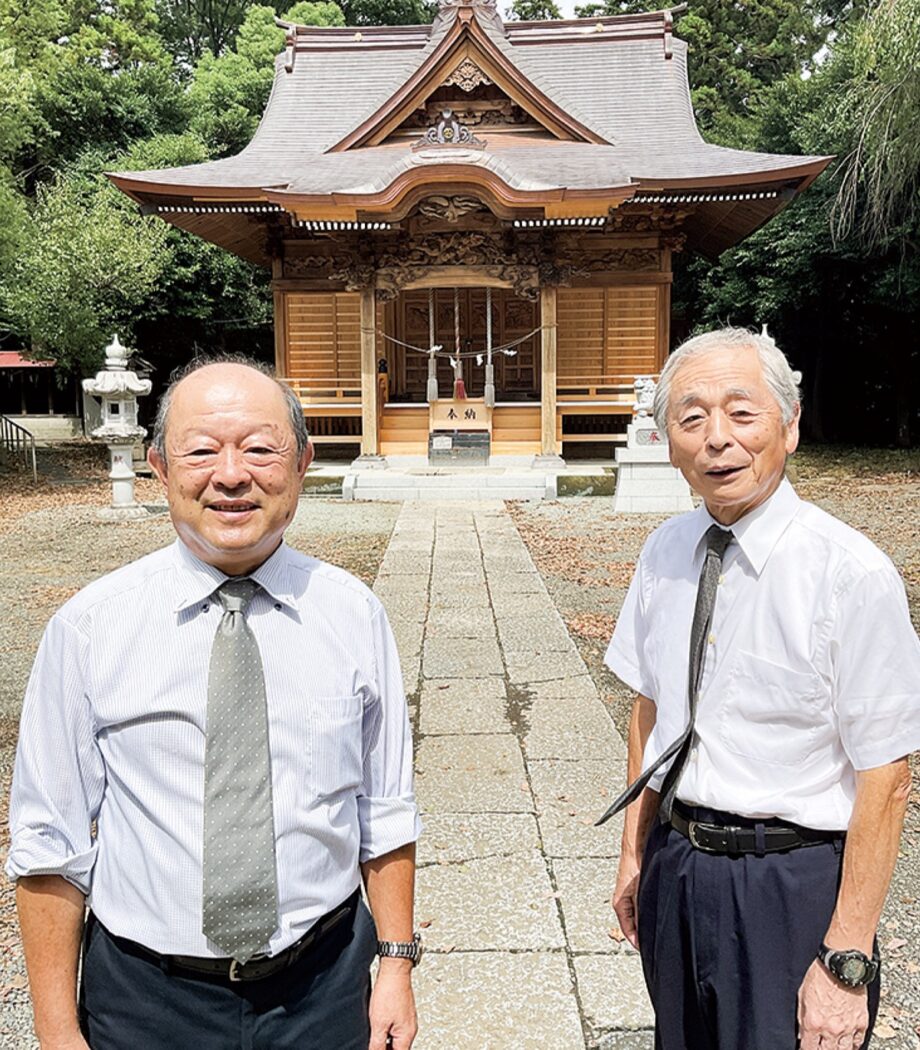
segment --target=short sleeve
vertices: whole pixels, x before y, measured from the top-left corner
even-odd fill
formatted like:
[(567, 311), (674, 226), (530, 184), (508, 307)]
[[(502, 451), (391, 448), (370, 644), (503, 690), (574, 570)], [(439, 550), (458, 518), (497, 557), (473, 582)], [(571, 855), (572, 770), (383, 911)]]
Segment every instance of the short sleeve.
[(604, 658), (605, 665), (629, 687), (648, 698), (654, 700), (653, 677), (645, 661), (646, 618), (643, 582), (643, 563), (640, 557)]
[(360, 854), (361, 863), (417, 840), (421, 827), (413, 786), (413, 747), (402, 677), (395, 640), (383, 609), (379, 606), (371, 619), (375, 654), (377, 697), (365, 707), (363, 730), (364, 742), (364, 789), (357, 799), (361, 837)]
[(11, 845), (6, 865), (7, 874), (13, 879), (31, 875), (60, 875), (88, 895), (96, 850), (91, 828), (102, 800), (105, 781), (104, 765), (97, 743), (86, 683), (88, 659), (88, 640), (68, 621), (57, 615), (49, 623), (39, 648), (25, 696), (11, 794), (10, 815)]
[(884, 765), (920, 748), (920, 643), (911, 623), (904, 587), (894, 567), (890, 565), (864, 574), (838, 598), (830, 651), (835, 678), (835, 701), (842, 743), (854, 767), (858, 770)]

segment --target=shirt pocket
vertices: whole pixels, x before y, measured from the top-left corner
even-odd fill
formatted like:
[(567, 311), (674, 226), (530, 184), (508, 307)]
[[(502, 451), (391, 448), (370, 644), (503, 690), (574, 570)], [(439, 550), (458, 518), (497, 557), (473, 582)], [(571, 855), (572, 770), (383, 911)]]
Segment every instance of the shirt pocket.
[(797, 766), (809, 758), (815, 750), (823, 717), (820, 679), (815, 673), (798, 671), (739, 649), (731, 666), (720, 718), (720, 738), (725, 747), (732, 752), (761, 762), (785, 766)]
[(363, 698), (359, 695), (317, 697), (311, 703), (310, 734), (310, 786), (318, 797), (332, 796), (345, 791), (354, 792), (363, 783)]

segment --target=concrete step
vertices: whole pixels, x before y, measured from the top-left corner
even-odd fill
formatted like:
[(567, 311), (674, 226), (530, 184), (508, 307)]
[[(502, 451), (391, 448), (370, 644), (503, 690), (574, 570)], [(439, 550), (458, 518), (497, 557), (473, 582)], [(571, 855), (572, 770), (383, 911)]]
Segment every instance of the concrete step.
[(343, 480), (342, 495), (345, 500), (397, 501), (414, 500), (537, 500), (556, 497), (556, 475), (535, 471), (518, 474), (491, 474), (478, 472), (433, 474), (393, 472), (381, 470), (347, 473)]

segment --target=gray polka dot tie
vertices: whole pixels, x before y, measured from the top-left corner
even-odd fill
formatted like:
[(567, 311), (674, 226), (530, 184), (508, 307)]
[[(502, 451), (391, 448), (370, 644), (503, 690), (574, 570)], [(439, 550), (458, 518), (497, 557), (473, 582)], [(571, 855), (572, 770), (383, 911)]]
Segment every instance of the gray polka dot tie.
[(266, 699), (262, 663), (258, 645), (243, 613), (259, 588), (253, 580), (245, 578), (227, 580), (215, 593), (224, 610), (212, 647), (209, 670), (205, 772), (203, 854), (203, 933), (223, 951), (243, 964), (266, 944), (277, 925), (277, 893)]

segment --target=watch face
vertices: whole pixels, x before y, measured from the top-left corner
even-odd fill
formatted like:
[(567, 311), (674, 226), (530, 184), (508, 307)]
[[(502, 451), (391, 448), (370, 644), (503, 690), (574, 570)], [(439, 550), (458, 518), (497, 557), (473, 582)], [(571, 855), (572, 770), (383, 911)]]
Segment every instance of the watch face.
[(867, 965), (862, 959), (850, 957), (842, 960), (839, 967), (841, 978), (851, 984), (860, 984), (865, 980)]

